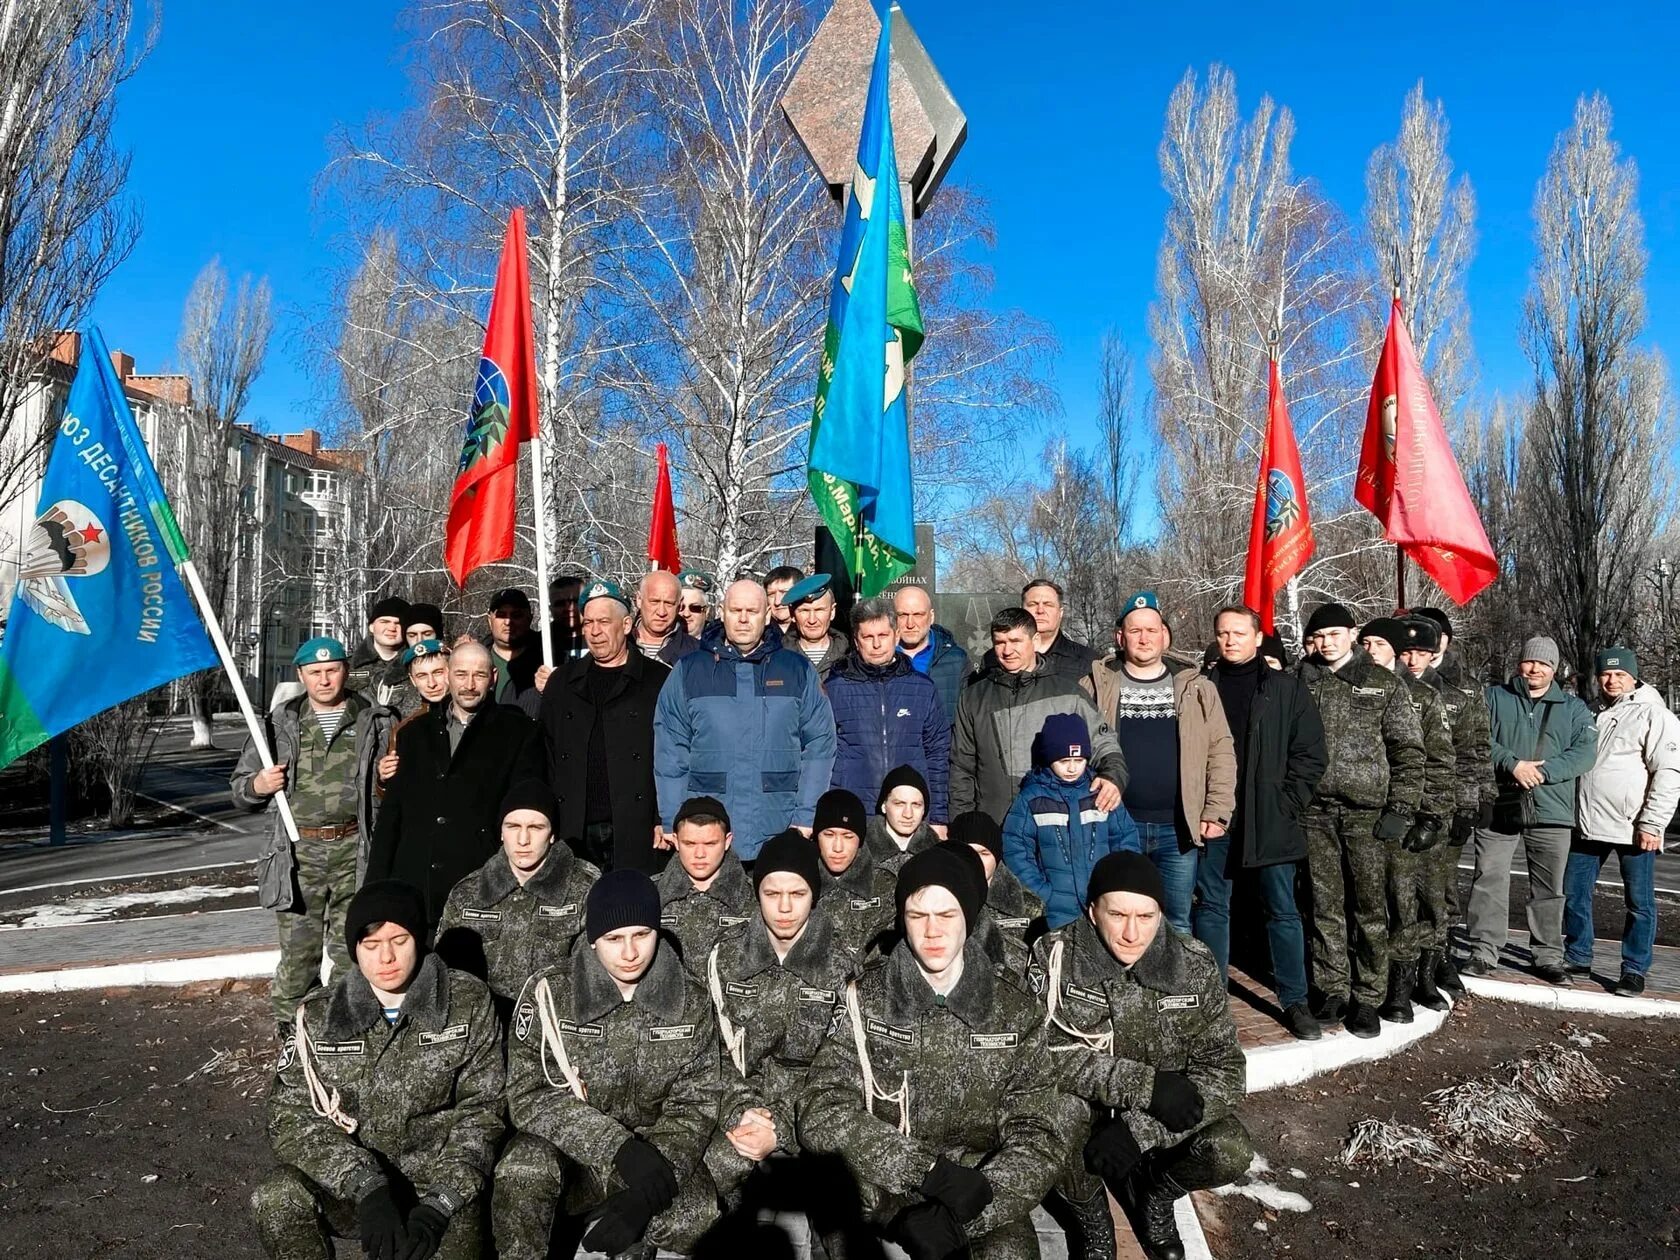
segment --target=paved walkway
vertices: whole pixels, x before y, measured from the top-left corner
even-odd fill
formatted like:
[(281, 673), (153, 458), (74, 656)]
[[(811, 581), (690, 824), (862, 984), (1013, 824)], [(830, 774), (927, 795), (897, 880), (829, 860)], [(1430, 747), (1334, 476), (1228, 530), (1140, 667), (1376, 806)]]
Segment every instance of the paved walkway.
[[(1527, 933), (1513, 929), (1499, 959), (1500, 965), (1486, 977), (1490, 980), (1603, 995), (1612, 989), (1621, 975), (1621, 944), (1619, 938), (1598, 937), (1595, 941), (1593, 970), (1590, 976), (1572, 976), (1562, 985), (1552, 985), (1532, 973), (1533, 958)], [(1659, 945), (1654, 948), (1652, 966), (1646, 977), (1645, 998), (1680, 1001), (1680, 948)], [(1461, 962), (1468, 951), (1468, 941), (1461, 929), (1454, 932), (1454, 946)]]

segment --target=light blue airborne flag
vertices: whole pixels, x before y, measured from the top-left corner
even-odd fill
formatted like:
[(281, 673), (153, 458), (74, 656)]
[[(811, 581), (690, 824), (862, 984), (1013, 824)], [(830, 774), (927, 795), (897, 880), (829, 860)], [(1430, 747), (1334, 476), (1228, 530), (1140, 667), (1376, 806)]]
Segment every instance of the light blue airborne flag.
[(811, 431), (808, 484), (815, 503), (863, 597), (877, 594), (915, 563), (915, 545), (905, 368), (923, 341), (923, 326), (910, 266), (908, 236), (893, 140), (889, 103), (890, 12), (882, 18), (830, 302)]
[(174, 568), (188, 554), (99, 332), (91, 328), (83, 340), (79, 366), (48, 457), (36, 517), (23, 540), (18, 580), (0, 648), (0, 767), (94, 714), (180, 676), (217, 665), (216, 654)]

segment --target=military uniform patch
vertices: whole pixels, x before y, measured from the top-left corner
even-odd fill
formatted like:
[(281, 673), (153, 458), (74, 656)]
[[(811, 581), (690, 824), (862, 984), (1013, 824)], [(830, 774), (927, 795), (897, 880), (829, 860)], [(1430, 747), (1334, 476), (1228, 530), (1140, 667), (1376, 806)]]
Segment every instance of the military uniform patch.
[(1031, 922), (1030, 917), (1014, 917), (994, 916), (994, 922), (1000, 929), (1011, 930), (1024, 930)]
[(575, 916), (577, 908), (575, 903), (567, 903), (560, 906), (554, 906), (542, 905), (538, 907), (538, 916), (544, 918), (562, 918)]
[(798, 1001), (831, 1004), (837, 1001), (837, 993), (834, 991), (805, 986), (801, 986), (798, 992)]
[(1187, 995), (1173, 995), (1160, 998), (1157, 1003), (1157, 1009), (1161, 1011), (1198, 1009), (1200, 1005), (1200, 994), (1189, 994)]
[(419, 1044), (423, 1046), (434, 1045), (468, 1039), (470, 1028), (470, 1024), (459, 1024), (449, 1026), (436, 1033), (420, 1033), (418, 1039)]
[(720, 915), (718, 921), (721, 927), (725, 928), (742, 924), (748, 921), (747, 916)]
[(882, 903), (882, 899), (878, 897), (870, 899), (854, 898), (849, 898), (849, 907), (854, 910), (878, 909)]
[(1108, 1002), (1106, 996), (1100, 991), (1092, 990), (1069, 984), (1064, 984), (1063, 992), (1065, 997), (1099, 1009), (1108, 1009)]
[(915, 1030), (897, 1027), (871, 1017), (865, 1020), (866, 1032), (871, 1035), (882, 1037), (902, 1045), (912, 1046), (916, 1044)]
[(1005, 1033), (972, 1033), (969, 1037), (969, 1048), (977, 1050), (1015, 1049), (1018, 1045), (1018, 1034), (1013, 1032)]
[(676, 928), (678, 924), (678, 915), (673, 911), (662, 911), (660, 918), (660, 923), (662, 927), (671, 928)]
[(527, 1040), (530, 1029), (534, 1016), (534, 1006), (528, 1002), (521, 1002), (515, 1011), (514, 1030), (516, 1038), (521, 1041)]
[(358, 1040), (343, 1042), (313, 1042), (313, 1049), (318, 1056), (350, 1055), (361, 1055), (365, 1053), (365, 1041)]
[(296, 1056), (295, 1039), (288, 1039), (282, 1046), (276, 1066), (276, 1073), (282, 1073), (292, 1064)]
[(603, 1034), (603, 1029), (601, 1025), (593, 1023), (579, 1024), (569, 1020), (559, 1020), (559, 1026), (562, 1031), (582, 1038), (600, 1038)]
[(500, 922), (502, 918), (501, 912), (469, 907), (462, 907), (461, 914), (463, 919), (470, 922)]
[(742, 997), (757, 997), (759, 990), (759, 985), (741, 982), (729, 981), (724, 986), (727, 995)]
[(691, 1024), (670, 1026), (654, 1026), (649, 1028), (648, 1034), (650, 1042), (659, 1043), (693, 1039), (696, 1025)]

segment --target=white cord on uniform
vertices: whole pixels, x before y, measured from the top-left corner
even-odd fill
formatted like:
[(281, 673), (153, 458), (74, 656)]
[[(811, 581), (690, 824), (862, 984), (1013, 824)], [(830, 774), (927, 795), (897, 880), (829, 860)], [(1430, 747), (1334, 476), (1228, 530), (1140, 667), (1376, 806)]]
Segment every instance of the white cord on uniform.
[[(1046, 996), (1046, 1027), (1053, 1026), (1079, 1043), (1100, 1054), (1112, 1054), (1114, 1042), (1112, 1026), (1106, 1032), (1092, 1033), (1073, 1027), (1059, 1018), (1057, 1012), (1060, 1005), (1064, 942), (1056, 941), (1051, 947), (1048, 970), (1048, 988)], [(1051, 1053), (1064, 1052), (1076, 1049), (1075, 1045), (1050, 1046)]]
[(738, 1072), (745, 1078), (747, 1074), (745, 1064), (744, 1046), (745, 1028), (736, 1029), (728, 1016), (723, 997), (718, 964), (719, 946), (714, 946), (709, 955), (708, 964), (708, 981), (711, 996), (717, 1016), (721, 1040)]
[(300, 1002), (295, 1011), (296, 1049), (304, 1077), (312, 1111), (317, 1115), (329, 1120), (348, 1135), (354, 1134), (359, 1122), (342, 1110), (340, 1093), (335, 1087), (329, 1091), (320, 1079), (313, 1061), (313, 1045), (306, 1028), (303, 1006)]
[[(579, 1102), (586, 1101), (586, 1089), (570, 1060), (554, 1009), (552, 995), (548, 982), (545, 977), (537, 982), (533, 995), (538, 1014), (539, 1028), (539, 1058), (547, 1081), (553, 1088), (568, 1088)], [(551, 1048), (563, 1079), (555, 1080), (549, 1069), (548, 1053)]]
[(911, 1136), (908, 1071), (904, 1071), (900, 1089), (886, 1093), (878, 1088), (867, 1049), (856, 984), (854, 980), (847, 983), (846, 1005), (849, 1014), (862, 1076), (863, 1096), (867, 1111), (872, 1113), (874, 1100), (898, 1104), (900, 1113), (899, 1131), (907, 1137)]

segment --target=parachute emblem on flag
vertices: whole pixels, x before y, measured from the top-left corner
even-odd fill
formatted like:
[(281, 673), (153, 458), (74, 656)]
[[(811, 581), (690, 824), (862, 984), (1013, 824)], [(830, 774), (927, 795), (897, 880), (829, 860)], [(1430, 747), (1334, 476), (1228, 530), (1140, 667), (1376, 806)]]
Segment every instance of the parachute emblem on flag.
[(34, 523), (19, 578), (19, 593), (27, 605), (45, 620), (67, 632), (86, 635), (92, 632), (78, 605), (66, 579), (93, 576), (103, 571), (110, 560), (110, 538), (101, 521), (90, 509), (76, 500), (62, 499), (49, 506)]
[(463, 446), (458, 471), (464, 471), (506, 439), (510, 421), (511, 394), (507, 380), (500, 366), (487, 356), (481, 358), (475, 384), (472, 414)]
[(1396, 462), (1398, 404), (1397, 395), (1389, 393), (1381, 402), (1381, 424), (1384, 454), (1391, 465)]
[(1265, 537), (1269, 540), (1274, 539), (1295, 525), (1300, 517), (1300, 507), (1294, 484), (1284, 471), (1274, 468), (1268, 473), (1267, 486)]

